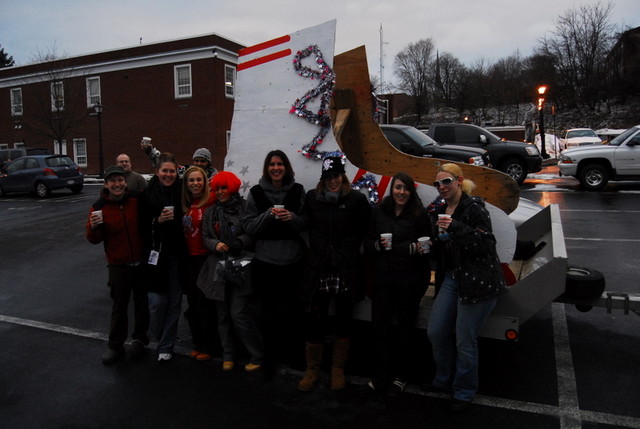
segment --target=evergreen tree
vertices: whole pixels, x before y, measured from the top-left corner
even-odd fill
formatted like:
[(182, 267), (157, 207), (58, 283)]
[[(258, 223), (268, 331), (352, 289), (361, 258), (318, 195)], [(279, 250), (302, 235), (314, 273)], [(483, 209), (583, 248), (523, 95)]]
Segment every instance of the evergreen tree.
[(13, 57), (8, 55), (0, 45), (0, 68), (9, 67), (14, 66), (15, 64)]

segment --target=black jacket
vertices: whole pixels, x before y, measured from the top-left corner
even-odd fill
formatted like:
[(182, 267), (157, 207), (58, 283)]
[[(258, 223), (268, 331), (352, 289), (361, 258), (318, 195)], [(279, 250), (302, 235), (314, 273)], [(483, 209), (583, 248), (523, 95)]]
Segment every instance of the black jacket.
[(478, 197), (471, 197), (464, 193), (452, 216), (452, 222), (448, 228), (449, 240), (445, 241), (438, 239), (438, 228), (436, 223), (438, 219), (438, 214), (444, 214), (447, 206), (445, 201), (441, 198), (436, 199), (428, 208), (431, 220), (432, 232), (432, 237), (436, 238), (432, 252), (436, 257), (438, 262), (436, 272), (436, 289), (438, 290), (447, 272), (452, 273), (459, 283), (459, 296), (462, 303), (471, 303), (495, 296), (507, 288), (496, 249), (496, 241), (492, 231), (490, 216), (482, 199)]
[[(430, 261), (428, 257), (417, 252), (416, 244), (418, 238), (430, 235), (429, 219), (426, 210), (421, 207), (418, 217), (413, 217), (406, 213), (396, 216), (383, 206), (379, 206), (373, 210), (369, 229), (365, 243), (365, 249), (373, 259), (375, 278), (375, 282), (390, 283), (407, 283), (416, 284), (427, 287), (430, 279)], [(379, 249), (379, 241), (381, 233), (392, 233), (392, 250)]]
[(310, 252), (308, 267), (303, 295), (303, 299), (310, 300), (319, 285), (319, 280), (323, 273), (337, 271), (345, 280), (353, 292), (354, 300), (361, 299), (364, 295), (364, 286), (362, 269), (361, 246), (368, 227), (371, 209), (366, 196), (358, 191), (351, 190), (345, 195), (340, 196), (337, 201), (329, 201), (324, 194), (318, 195), (315, 189), (307, 192), (304, 207), (304, 217), (309, 234)]
[[(171, 187), (165, 187), (159, 181), (157, 176), (153, 176), (141, 196), (140, 203), (140, 215), (141, 229), (144, 238), (145, 256), (146, 261), (151, 250), (160, 251), (160, 258), (157, 266), (149, 266), (149, 270), (144, 279), (148, 290), (156, 292), (163, 292), (168, 289), (169, 269), (166, 257), (171, 256), (177, 258), (180, 268), (183, 268), (183, 263), (188, 253), (182, 225), (183, 214), (181, 196), (181, 180), (177, 179)], [(174, 206), (174, 220), (163, 223), (158, 223), (157, 218), (161, 213), (164, 206)]]

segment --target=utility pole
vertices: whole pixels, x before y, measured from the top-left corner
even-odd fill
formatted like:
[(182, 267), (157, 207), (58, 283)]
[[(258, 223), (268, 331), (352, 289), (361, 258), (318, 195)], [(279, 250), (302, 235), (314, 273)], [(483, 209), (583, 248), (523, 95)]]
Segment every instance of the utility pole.
[(380, 93), (384, 93), (385, 84), (384, 81), (384, 52), (383, 47), (384, 43), (383, 38), (383, 29), (382, 24), (381, 22), (379, 31), (380, 33), (380, 72), (379, 70), (380, 78)]

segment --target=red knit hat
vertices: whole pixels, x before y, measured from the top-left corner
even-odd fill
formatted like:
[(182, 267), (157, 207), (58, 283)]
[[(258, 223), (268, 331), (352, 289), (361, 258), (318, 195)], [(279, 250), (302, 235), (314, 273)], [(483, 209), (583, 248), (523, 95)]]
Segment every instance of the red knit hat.
[(211, 180), (210, 184), (212, 192), (214, 192), (220, 187), (226, 187), (230, 195), (238, 192), (241, 186), (241, 182), (239, 178), (234, 174), (230, 172), (226, 171), (222, 171), (215, 174)]

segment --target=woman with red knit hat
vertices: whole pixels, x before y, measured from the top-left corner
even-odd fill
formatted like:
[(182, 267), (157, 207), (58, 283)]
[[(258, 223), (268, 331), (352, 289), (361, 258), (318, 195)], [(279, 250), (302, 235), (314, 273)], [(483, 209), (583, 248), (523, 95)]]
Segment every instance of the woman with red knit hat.
[(242, 220), (246, 205), (246, 201), (239, 193), (241, 181), (234, 173), (223, 171), (216, 174), (211, 180), (210, 185), (217, 198), (216, 203), (205, 211), (203, 222), (203, 243), (210, 253), (198, 280), (198, 285), (208, 299), (215, 300), (218, 316), (218, 328), (223, 349), (223, 370), (228, 371), (234, 369), (236, 354), (233, 331), (243, 343), (250, 355), (250, 361), (244, 366), (247, 373), (260, 369), (264, 355), (262, 338), (257, 327), (248, 310), (248, 297), (253, 291), (249, 277), (250, 264), (246, 265), (250, 258), (246, 250), (251, 249), (252, 239), (243, 231)]

